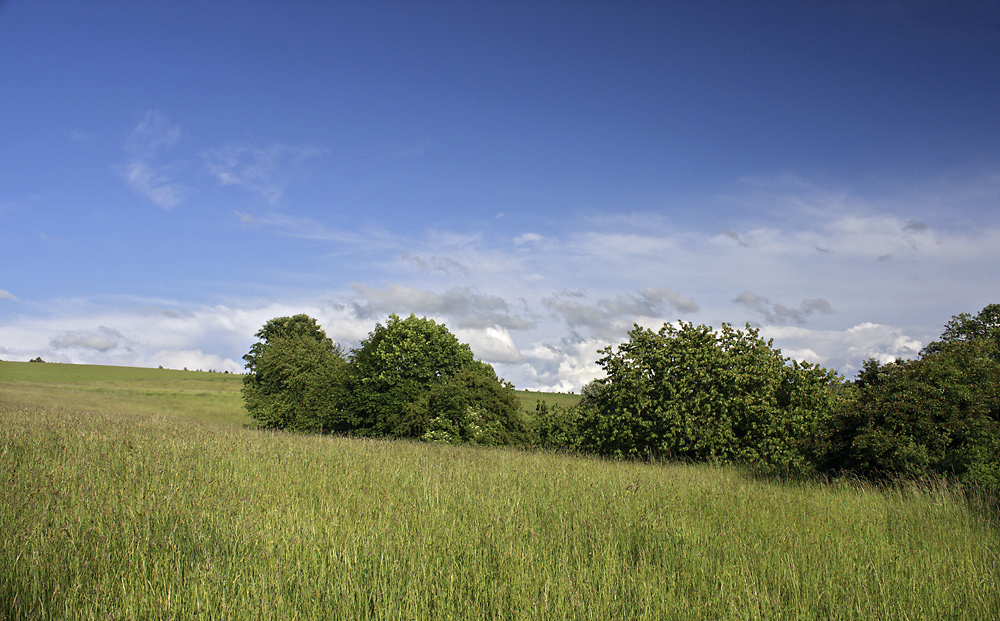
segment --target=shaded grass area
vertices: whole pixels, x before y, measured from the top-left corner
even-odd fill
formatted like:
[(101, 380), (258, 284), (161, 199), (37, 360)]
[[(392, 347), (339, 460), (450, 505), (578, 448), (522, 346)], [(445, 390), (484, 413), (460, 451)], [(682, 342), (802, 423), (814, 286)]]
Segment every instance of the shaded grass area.
[(415, 618), (564, 619), (992, 619), (1000, 617), (1000, 534), (946, 487), (912, 486), (881, 490), (857, 483), (785, 483), (755, 479), (734, 468), (613, 462), (540, 453), (272, 433), (197, 420), (190, 410), (179, 416), (13, 400), (0, 393), (0, 618), (215, 619), (411, 619)]

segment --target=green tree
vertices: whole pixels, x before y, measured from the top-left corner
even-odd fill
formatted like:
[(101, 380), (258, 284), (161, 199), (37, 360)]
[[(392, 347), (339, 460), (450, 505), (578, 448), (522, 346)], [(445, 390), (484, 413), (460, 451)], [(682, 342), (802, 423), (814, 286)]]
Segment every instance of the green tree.
[[(403, 320), (393, 313), (384, 325), (379, 324), (351, 355), (352, 410), (359, 423), (358, 432), (362, 434), (422, 438), (430, 431), (440, 431), (425, 439), (444, 439), (448, 441), (505, 444), (521, 441), (524, 427), (513, 386), (498, 379), (492, 367), (475, 359), (469, 346), (462, 343), (442, 324), (412, 315)], [(476, 425), (483, 431), (475, 433)]]
[(839, 382), (835, 374), (817, 366), (794, 364), (787, 367), (781, 353), (749, 326), (742, 332), (724, 323), (719, 333), (710, 327), (681, 322), (678, 328), (666, 323), (658, 332), (635, 326), (627, 341), (614, 350), (606, 347), (599, 362), (606, 372), (601, 388), (589, 387), (579, 419), (582, 449), (606, 455), (666, 457), (748, 463), (771, 469), (808, 470), (811, 464), (809, 434), (823, 426), (823, 418), (830, 415), (835, 399), (831, 389)]
[(243, 381), (242, 394), (247, 411), (261, 428), (323, 433), (349, 431), (354, 425), (354, 421), (344, 413), (347, 364), (340, 347), (331, 341), (313, 318), (302, 314), (291, 317), (280, 317), (269, 320), (255, 335), (258, 339), (244, 358), (248, 372)]
[(527, 431), (521, 412), (521, 403), (511, 384), (498, 379), (493, 368), (489, 365), (477, 360), (473, 365), (459, 370), (455, 375), (429, 388), (409, 409), (409, 435), (422, 432), (420, 436), (423, 440), (450, 443), (467, 443), (485, 445), (521, 445), (527, 443)]
[(947, 324), (939, 340), (931, 343), (923, 350), (923, 354), (931, 354), (940, 352), (949, 345), (971, 342), (981, 340), (992, 340), (1000, 349), (1000, 304), (990, 304), (984, 308), (975, 316), (965, 313), (953, 316)]
[(966, 314), (957, 315), (948, 323), (941, 339), (926, 347), (918, 359), (879, 364), (876, 360), (868, 360), (853, 383), (853, 396), (832, 421), (829, 448), (823, 464), (827, 470), (842, 470), (869, 477), (912, 477), (930, 473), (951, 476), (980, 487), (1000, 492), (1000, 346), (996, 320), (1000, 305), (990, 305), (976, 317)]

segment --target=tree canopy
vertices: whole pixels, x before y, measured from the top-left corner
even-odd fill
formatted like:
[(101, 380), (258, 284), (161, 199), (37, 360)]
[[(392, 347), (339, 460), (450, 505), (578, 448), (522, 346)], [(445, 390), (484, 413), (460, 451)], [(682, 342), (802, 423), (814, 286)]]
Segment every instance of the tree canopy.
[(917, 359), (880, 364), (877, 360), (868, 360), (852, 385), (851, 397), (831, 424), (825, 467), (871, 477), (912, 477), (930, 473), (951, 476), (977, 487), (1000, 491), (1000, 321), (1000, 305), (986, 306), (976, 317), (964, 313), (953, 317), (938, 340), (928, 345)]
[[(353, 408), (361, 433), (423, 438), (433, 425), (440, 432), (424, 439), (506, 444), (521, 438), (523, 426), (519, 403), (511, 385), (500, 381), (491, 366), (475, 359), (469, 346), (460, 342), (443, 324), (413, 315), (403, 319), (393, 313), (384, 325), (379, 324), (351, 355)], [(484, 429), (482, 433), (473, 433), (472, 426), (478, 424)], [(481, 419), (477, 423), (469, 417)]]
[(352, 419), (343, 410), (343, 389), (347, 363), (340, 347), (331, 341), (313, 318), (301, 313), (292, 317), (280, 317), (269, 320), (255, 335), (259, 340), (244, 357), (248, 373), (244, 377), (242, 394), (247, 411), (261, 428), (317, 432), (346, 431), (352, 427)]
[(810, 460), (812, 433), (830, 414), (835, 402), (832, 390), (839, 378), (830, 371), (812, 365), (795, 363), (790, 366), (770, 341), (765, 342), (755, 329), (737, 330), (725, 323), (718, 333), (710, 327), (681, 322), (678, 327), (666, 323), (658, 332), (636, 326), (629, 334), (630, 339), (616, 349), (606, 348), (599, 362), (608, 376), (589, 388), (581, 421), (581, 448), (605, 455), (671, 457), (698, 460), (750, 462), (777, 469), (805, 469)]
[(248, 411), (260, 427), (312, 432), (419, 438), (430, 441), (485, 444), (526, 444), (527, 434), (518, 398), (512, 385), (499, 379), (491, 366), (474, 358), (470, 346), (462, 343), (442, 324), (412, 315), (405, 319), (391, 314), (385, 325), (379, 324), (347, 358), (310, 316), (272, 318), (256, 335), (259, 340), (245, 357), (248, 374), (244, 377), (243, 397)]

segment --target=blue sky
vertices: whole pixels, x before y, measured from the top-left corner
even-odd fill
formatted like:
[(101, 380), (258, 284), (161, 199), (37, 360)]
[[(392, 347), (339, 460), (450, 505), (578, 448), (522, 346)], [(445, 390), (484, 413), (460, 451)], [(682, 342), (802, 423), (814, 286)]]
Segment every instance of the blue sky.
[(633, 323), (655, 328), (668, 321), (751, 323), (789, 356), (823, 364), (851, 377), (865, 358), (912, 357), (956, 315), (1000, 300), (1000, 8), (989, 2), (894, 2), (508, 3), (164, 2), (0, 0), (0, 319), (0, 359), (240, 370), (255, 331), (270, 317), (305, 312), (317, 318), (331, 337), (351, 348), (390, 313), (424, 315), (442, 321), (519, 388), (574, 390), (600, 374), (597, 349), (622, 342)]

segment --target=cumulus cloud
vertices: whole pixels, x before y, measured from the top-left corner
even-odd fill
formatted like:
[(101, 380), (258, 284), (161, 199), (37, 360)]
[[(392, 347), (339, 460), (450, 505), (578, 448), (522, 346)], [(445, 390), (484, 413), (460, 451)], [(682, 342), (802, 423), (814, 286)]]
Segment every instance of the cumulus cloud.
[[(599, 350), (612, 344), (610, 341), (596, 338), (568, 337), (552, 341), (537, 341), (529, 348), (522, 351), (524, 362), (512, 369), (522, 382), (518, 387), (532, 390), (565, 392), (574, 392), (597, 377), (602, 376), (602, 370), (597, 363)], [(504, 365), (499, 365), (501, 369), (507, 370)]]
[(761, 329), (761, 335), (766, 338), (773, 339), (784, 355), (791, 358), (819, 364), (835, 370), (850, 378), (859, 370), (864, 360), (874, 358), (883, 363), (898, 359), (909, 359), (918, 356), (924, 344), (924, 337), (912, 334), (903, 327), (864, 322), (843, 330), (814, 330), (806, 328), (787, 326), (766, 326)]
[(453, 332), (461, 341), (469, 344), (476, 357), (494, 364), (501, 363), (512, 364), (522, 362), (524, 358), (514, 342), (508, 330), (497, 325), (485, 328), (475, 329), (466, 329), (458, 328)]
[(830, 303), (823, 299), (809, 299), (801, 301), (798, 307), (794, 308), (778, 303), (773, 303), (767, 298), (748, 291), (744, 291), (731, 301), (743, 306), (769, 323), (782, 325), (791, 322), (802, 324), (806, 323), (808, 316), (814, 313), (831, 314), (833, 311)]

